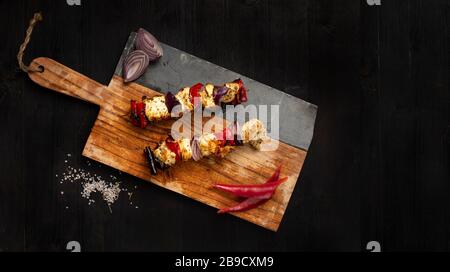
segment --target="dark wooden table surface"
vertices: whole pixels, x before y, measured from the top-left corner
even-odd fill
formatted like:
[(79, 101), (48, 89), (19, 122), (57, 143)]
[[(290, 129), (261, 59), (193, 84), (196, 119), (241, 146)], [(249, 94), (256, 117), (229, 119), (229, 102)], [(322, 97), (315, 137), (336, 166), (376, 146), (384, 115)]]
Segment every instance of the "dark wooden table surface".
[[(173, 250), (206, 251), (364, 250), (368, 241), (379, 241), (383, 251), (410, 250), (450, 250), (449, 109), (449, 50), (450, 4), (444, 0), (381, 0), (381, 6), (369, 6), (366, 0), (338, 1), (315, 0), (269, 1), (265, 0), (143, 1), (81, 1), (81, 6), (69, 6), (65, 1), (1, 1), (0, 6), (0, 197), (0, 251), (64, 251), (68, 241), (79, 241), (83, 251)], [(104, 84), (108, 84), (129, 32), (143, 26), (168, 44), (287, 92), (318, 105), (319, 109), (314, 139), (305, 165), (279, 231), (274, 233), (230, 216), (217, 216), (214, 209), (86, 160), (80, 155), (97, 113), (95, 106), (45, 90), (32, 83), (25, 74), (19, 71), (15, 57), (32, 13), (41, 10), (45, 19), (36, 29), (25, 58), (27, 62), (38, 56), (50, 57)], [(111, 175), (118, 176), (124, 186), (133, 190), (133, 206), (123, 194), (112, 208), (112, 214), (101, 200), (90, 206), (82, 196), (80, 184), (59, 183), (59, 176), (69, 165), (107, 177)]]

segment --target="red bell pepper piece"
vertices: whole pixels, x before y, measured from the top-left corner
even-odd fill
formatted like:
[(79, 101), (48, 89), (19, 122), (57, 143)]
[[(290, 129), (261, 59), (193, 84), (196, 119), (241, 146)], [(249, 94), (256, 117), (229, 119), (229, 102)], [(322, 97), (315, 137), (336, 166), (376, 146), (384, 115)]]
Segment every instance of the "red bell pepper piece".
[(145, 115), (145, 104), (143, 102), (139, 102), (136, 107), (137, 109), (137, 113), (139, 120), (139, 125), (141, 128), (145, 128), (148, 124), (148, 121)]
[(244, 85), (242, 80), (240, 79), (238, 79), (233, 82), (239, 84), (238, 98), (237, 102), (239, 103), (243, 102), (247, 102), (248, 101), (247, 94), (247, 90)]
[(243, 86), (239, 91), (240, 102), (246, 102), (248, 101), (247, 94), (247, 89)]
[(227, 140), (228, 144), (228, 145), (232, 146), (236, 146), (235, 141), (233, 136), (233, 139), (229, 140)]
[(240, 135), (240, 129), (239, 125), (237, 121), (235, 121), (233, 125), (233, 133), (234, 145), (237, 146), (242, 146), (243, 144), (243, 142)]
[(265, 195), (269, 193), (273, 193), (279, 185), (287, 180), (287, 177), (285, 177), (276, 181), (262, 184), (254, 185), (232, 185), (218, 184), (214, 185), (214, 188), (220, 189), (220, 190), (234, 194), (235, 196), (251, 198), (249, 197), (259, 197)]
[(221, 131), (216, 133), (215, 134), (216, 139), (219, 141), (219, 145), (220, 147), (224, 147), (226, 143), (226, 128)]
[(176, 154), (176, 161), (180, 161), (181, 159), (181, 150), (178, 142), (174, 141), (170, 141), (168, 138), (166, 141), (166, 144), (170, 151), (171, 151)]
[(131, 100), (130, 105), (131, 106), (130, 115), (131, 123), (135, 126), (140, 126), (139, 123), (139, 118), (137, 110), (137, 104), (135, 100)]
[(222, 130), (222, 131), (215, 134), (216, 138), (220, 141), (220, 145), (221, 147), (225, 146), (228, 141), (228, 145), (235, 146), (234, 139), (234, 131), (233, 133), (234, 127), (230, 127)]
[[(190, 93), (190, 100), (191, 102), (194, 106), (196, 108), (197, 106), (201, 105), (201, 101), (200, 99), (194, 99), (196, 98), (200, 98), (200, 96), (199, 91), (203, 88), (203, 84), (199, 83), (197, 83), (191, 87), (189, 91)], [(193, 103), (197, 100), (197, 103), (194, 105), (195, 104)]]

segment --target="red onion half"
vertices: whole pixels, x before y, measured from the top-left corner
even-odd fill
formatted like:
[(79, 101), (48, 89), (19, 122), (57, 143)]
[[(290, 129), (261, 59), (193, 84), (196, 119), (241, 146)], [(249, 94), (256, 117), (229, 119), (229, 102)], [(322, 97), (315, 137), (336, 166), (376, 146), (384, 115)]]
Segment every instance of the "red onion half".
[(141, 76), (146, 70), (149, 64), (149, 58), (147, 54), (143, 51), (141, 50), (135, 50), (128, 55), (124, 61), (123, 66), (123, 72), (124, 82), (130, 82), (135, 80)]
[(150, 33), (141, 27), (138, 31), (136, 41), (135, 43), (136, 49), (144, 51), (149, 57), (151, 62), (163, 56), (163, 51), (157, 39)]

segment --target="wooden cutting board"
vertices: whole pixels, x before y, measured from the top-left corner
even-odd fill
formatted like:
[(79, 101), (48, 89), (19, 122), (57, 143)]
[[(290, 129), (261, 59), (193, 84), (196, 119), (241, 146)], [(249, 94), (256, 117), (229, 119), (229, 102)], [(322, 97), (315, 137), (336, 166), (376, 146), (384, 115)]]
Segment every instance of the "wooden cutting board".
[(136, 128), (129, 122), (130, 100), (139, 100), (143, 96), (152, 97), (160, 93), (135, 83), (125, 84), (120, 76), (115, 75), (107, 87), (49, 58), (42, 57), (33, 60), (31, 66), (35, 67), (40, 66), (45, 67), (43, 72), (30, 72), (29, 77), (36, 83), (46, 88), (98, 105), (100, 109), (97, 119), (93, 127), (83, 151), (84, 156), (109, 166), (206, 204), (218, 209), (236, 204), (240, 200), (210, 187), (215, 183), (246, 184), (263, 183), (274, 171), (279, 165), (283, 165), (282, 176), (287, 176), (288, 180), (278, 188), (273, 198), (261, 206), (252, 210), (233, 214), (238, 217), (276, 232), (279, 227), (300, 173), (307, 153), (303, 150), (284, 143), (280, 142), (278, 150), (270, 152), (260, 152), (246, 146), (238, 148), (224, 159), (208, 158), (204, 159), (199, 162), (185, 162), (175, 166), (171, 170), (171, 175), (160, 173), (156, 176), (151, 175), (143, 154), (143, 148), (147, 146), (156, 147), (157, 143), (165, 139), (170, 131), (170, 127), (173, 121), (166, 121), (154, 124), (145, 129)]

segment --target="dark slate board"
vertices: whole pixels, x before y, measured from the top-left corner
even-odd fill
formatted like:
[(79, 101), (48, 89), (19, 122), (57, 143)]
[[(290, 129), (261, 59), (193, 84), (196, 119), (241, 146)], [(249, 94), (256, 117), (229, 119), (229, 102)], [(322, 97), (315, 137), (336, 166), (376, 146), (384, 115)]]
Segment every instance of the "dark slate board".
[[(317, 110), (317, 106), (244, 76), (187, 53), (165, 44), (161, 43), (164, 52), (164, 56), (156, 62), (152, 63), (146, 72), (137, 82), (142, 85), (162, 93), (169, 91), (175, 92), (185, 86), (190, 86), (198, 82), (209, 82), (217, 84), (222, 84), (238, 78), (242, 79), (249, 90), (249, 97), (248, 104), (261, 105), (279, 105), (280, 112), (279, 123), (279, 139), (283, 142), (303, 149), (308, 150), (310, 144), (313, 136), (314, 126)], [(124, 50), (115, 71), (115, 75), (122, 76), (122, 66), (123, 60), (128, 53), (133, 50), (136, 33), (132, 32), (129, 37)], [(269, 112), (268, 119), (268, 128), (271, 128), (270, 122), (271, 116)]]

